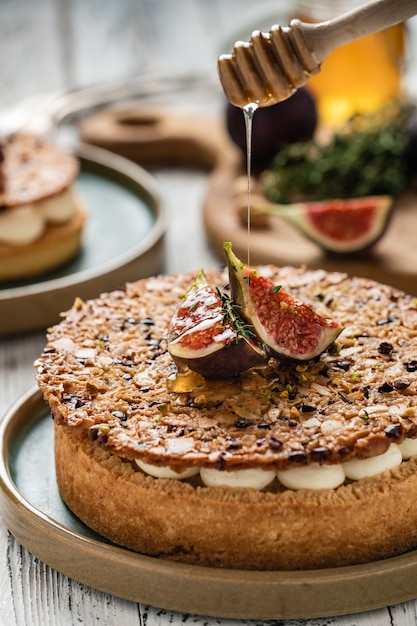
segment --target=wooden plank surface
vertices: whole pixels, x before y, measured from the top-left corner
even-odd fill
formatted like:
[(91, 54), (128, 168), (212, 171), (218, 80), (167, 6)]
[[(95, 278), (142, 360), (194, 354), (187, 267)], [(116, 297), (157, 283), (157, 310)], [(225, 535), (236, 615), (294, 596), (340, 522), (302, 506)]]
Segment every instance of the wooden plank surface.
[[(57, 90), (87, 86), (98, 82), (137, 78), (143, 75), (197, 73), (212, 80), (216, 78), (215, 58), (224, 51), (225, 41), (233, 42), (242, 31), (246, 36), (254, 29), (281, 20), (289, 4), (260, 0), (256, 4), (248, 0), (123, 0), (116, 2), (105, 0), (0, 0), (0, 59), (0, 110), (24, 99)], [(259, 621), (229, 620), (178, 614), (156, 608), (138, 605), (103, 594), (66, 578), (30, 555), (13, 537), (0, 519), (0, 626), (73, 626), (97, 624), (104, 626), (166, 626), (170, 624), (192, 624), (198, 626), (261, 626)], [(170, 221), (167, 239), (167, 259), (165, 271), (172, 272), (218, 264), (218, 258), (207, 244), (201, 210), (207, 188), (207, 174), (200, 171), (160, 169), (154, 173), (162, 184)], [(33, 362), (44, 346), (44, 332), (0, 340), (0, 416), (34, 383)], [(369, 613), (333, 618), (285, 622), (289, 626), (354, 626), (410, 626), (416, 623), (417, 601)], [(269, 626), (277, 626), (282, 622), (271, 621)]]

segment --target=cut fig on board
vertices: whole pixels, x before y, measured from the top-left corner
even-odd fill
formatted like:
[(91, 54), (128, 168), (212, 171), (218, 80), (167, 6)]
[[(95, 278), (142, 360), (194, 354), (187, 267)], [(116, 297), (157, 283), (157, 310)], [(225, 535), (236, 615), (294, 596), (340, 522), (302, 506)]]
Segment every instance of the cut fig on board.
[(258, 341), (252, 328), (239, 317), (236, 306), (224, 291), (209, 284), (203, 271), (200, 271), (191, 287), (178, 307), (171, 321), (168, 336), (168, 349), (179, 370), (191, 369), (207, 378), (223, 378), (235, 376), (253, 367), (267, 362), (269, 356)]
[(329, 252), (336, 254), (356, 254), (368, 249), (376, 243), (386, 231), (394, 204), (392, 196), (370, 196), (361, 198), (339, 199), (283, 205), (278, 204), (252, 205), (251, 210), (255, 216), (266, 215), (275, 215), (285, 219), (292, 224), (307, 237)]
[(298, 302), (279, 285), (275, 285), (269, 278), (260, 275), (254, 270), (244, 265), (233, 252), (231, 243), (225, 242), (223, 246), (227, 257), (231, 292), (231, 296), (240, 308), (241, 315), (253, 326), (260, 340), (268, 347), (272, 354), (279, 358), (285, 357), (305, 361), (320, 355), (334, 342), (342, 330), (341, 326), (336, 322), (320, 316), (310, 305)]

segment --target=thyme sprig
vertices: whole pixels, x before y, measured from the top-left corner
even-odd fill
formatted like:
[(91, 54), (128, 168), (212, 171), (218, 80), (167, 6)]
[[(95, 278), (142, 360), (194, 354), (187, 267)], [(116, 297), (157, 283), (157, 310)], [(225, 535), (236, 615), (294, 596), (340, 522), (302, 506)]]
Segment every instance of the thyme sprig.
[(320, 200), (378, 195), (398, 196), (409, 184), (409, 125), (416, 108), (411, 102), (393, 102), (376, 112), (355, 115), (326, 142), (316, 139), (288, 144), (282, 148), (262, 177), (262, 181), (265, 194), (272, 202), (285, 204), (303, 199)]
[(239, 311), (241, 310), (241, 306), (234, 302), (224, 290), (218, 287), (216, 287), (217, 293), (221, 301), (223, 312), (223, 316), (222, 323), (225, 324), (230, 322), (237, 334), (236, 340), (237, 342), (242, 338), (248, 340), (256, 337), (256, 335), (251, 324), (244, 322), (240, 316)]

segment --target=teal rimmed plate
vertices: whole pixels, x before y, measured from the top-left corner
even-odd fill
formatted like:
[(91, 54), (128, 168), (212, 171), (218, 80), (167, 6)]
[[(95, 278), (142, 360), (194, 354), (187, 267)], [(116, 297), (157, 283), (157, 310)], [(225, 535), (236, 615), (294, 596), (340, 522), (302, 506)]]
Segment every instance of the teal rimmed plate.
[(376, 609), (417, 597), (417, 551), (364, 565), (309, 571), (278, 572), (242, 571), (202, 567), (171, 562), (138, 554), (109, 543), (90, 530), (69, 511), (60, 498), (55, 478), (53, 446), (53, 422), (38, 389), (28, 392), (12, 407), (0, 423), (0, 513), (15, 538), (33, 554), (60, 572), (84, 584), (125, 599), (175, 611), (225, 618), (266, 620), (271, 619), (300, 619), (349, 614)]
[(157, 273), (162, 268), (164, 259), (164, 239), (166, 228), (166, 218), (158, 185), (153, 177), (135, 163), (105, 150), (80, 143), (75, 152), (80, 160), (81, 170), (76, 185), (87, 208), (88, 214), (81, 251), (73, 261), (54, 271), (28, 281), (18, 281), (0, 284), (0, 336), (42, 329), (58, 321), (60, 313), (70, 308), (76, 296), (87, 299), (124, 285), (124, 283)]

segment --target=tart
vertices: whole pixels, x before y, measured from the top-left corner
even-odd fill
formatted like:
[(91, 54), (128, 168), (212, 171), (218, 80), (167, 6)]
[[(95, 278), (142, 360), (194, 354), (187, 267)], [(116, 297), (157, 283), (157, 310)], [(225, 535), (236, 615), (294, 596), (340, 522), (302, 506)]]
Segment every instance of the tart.
[(5, 281), (32, 277), (60, 266), (75, 256), (80, 249), (83, 229), (86, 218), (85, 208), (75, 188), (75, 184), (79, 169), (79, 162), (74, 156), (55, 144), (49, 143), (29, 134), (18, 133), (9, 137), (2, 142), (1, 150), (0, 177), (0, 280)]
[[(193, 274), (151, 277), (85, 302), (78, 298), (59, 324), (49, 329), (47, 346), (36, 362), (38, 384), (51, 410), (54, 423), (56, 471), (59, 490), (68, 507), (89, 527), (116, 544), (151, 556), (204, 566), (264, 570), (288, 570), (322, 568), (364, 563), (402, 553), (417, 546), (417, 507), (414, 496), (417, 488), (417, 303), (415, 297), (367, 279), (303, 268), (263, 266), (255, 269), (327, 319), (331, 317), (344, 328), (335, 343), (318, 356), (306, 361), (272, 357), (267, 362), (228, 378), (206, 378), (192, 370), (179, 370), (168, 350), (170, 322), (195, 278)], [(228, 273), (214, 270), (205, 273), (209, 284), (227, 289)]]

